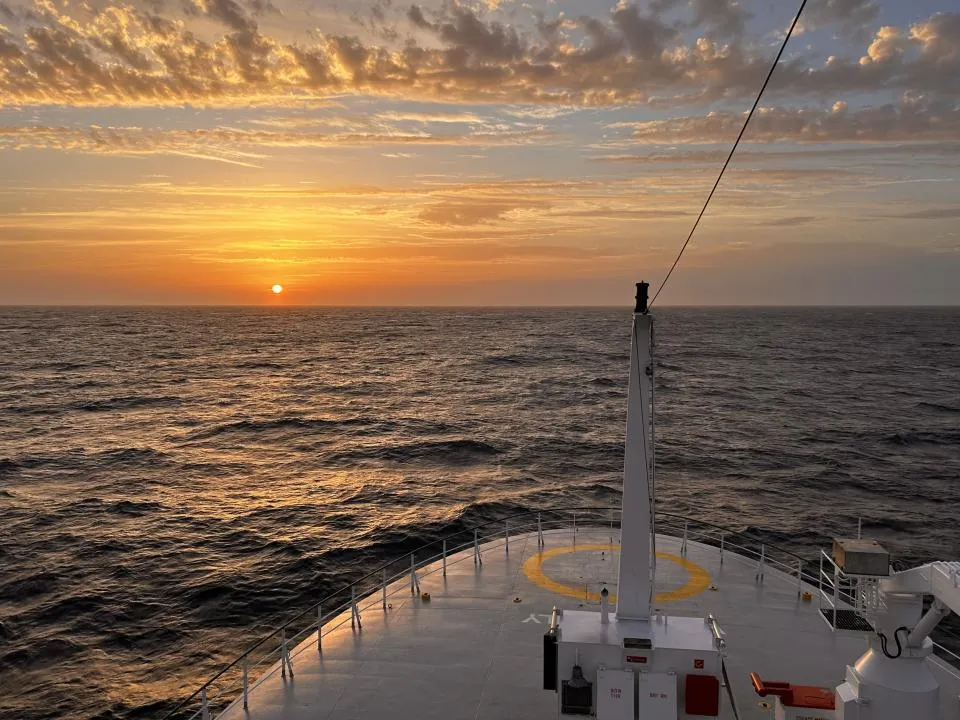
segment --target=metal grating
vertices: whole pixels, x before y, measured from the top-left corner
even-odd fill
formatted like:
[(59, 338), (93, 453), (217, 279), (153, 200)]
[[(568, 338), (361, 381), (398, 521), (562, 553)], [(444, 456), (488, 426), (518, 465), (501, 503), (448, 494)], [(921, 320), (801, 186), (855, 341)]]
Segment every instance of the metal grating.
[[(868, 621), (853, 610), (845, 609), (836, 610), (836, 624), (835, 626), (837, 630), (870, 632), (875, 630)], [(834, 609), (830, 608), (821, 608), (820, 611), (829, 624), (834, 628)]]

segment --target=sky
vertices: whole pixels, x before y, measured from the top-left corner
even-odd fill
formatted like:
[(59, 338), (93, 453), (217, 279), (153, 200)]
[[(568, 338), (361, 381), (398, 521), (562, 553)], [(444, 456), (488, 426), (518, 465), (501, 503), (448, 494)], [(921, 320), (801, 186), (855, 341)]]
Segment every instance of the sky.
[[(0, 304), (630, 305), (635, 281), (648, 280), (656, 291), (696, 217), (797, 9), (784, 0), (529, 0), (423, 0), (0, 0)], [(954, 0), (811, 0), (723, 182), (659, 303), (666, 305), (960, 304), (960, 14)]]

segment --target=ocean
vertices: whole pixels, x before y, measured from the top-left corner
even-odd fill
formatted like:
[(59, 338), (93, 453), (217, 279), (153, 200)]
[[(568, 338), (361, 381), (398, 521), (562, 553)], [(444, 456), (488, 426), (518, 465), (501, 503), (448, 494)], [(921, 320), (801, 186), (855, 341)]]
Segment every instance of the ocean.
[[(2, 308), (0, 323), (0, 719), (159, 718), (261, 634), (333, 590), (395, 556), (456, 529), (528, 509), (619, 504), (631, 317), (627, 309)], [(662, 309), (656, 309), (658, 490), (661, 508), (756, 534), (810, 558), (834, 535), (855, 534), (857, 520), (906, 564), (960, 557), (956, 510), (960, 494), (960, 309)]]

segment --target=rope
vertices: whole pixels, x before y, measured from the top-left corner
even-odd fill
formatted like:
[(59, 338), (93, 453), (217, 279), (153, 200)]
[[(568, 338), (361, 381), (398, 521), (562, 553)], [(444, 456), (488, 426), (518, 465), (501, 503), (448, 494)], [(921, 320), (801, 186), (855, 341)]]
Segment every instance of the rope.
[(709, 204), (716, 191), (725, 172), (730, 163), (767, 86), (777, 66), (807, 3), (807, 0), (802, 0), (798, 10), (755, 100), (710, 192), (707, 197), (687, 237), (671, 267), (648, 306), (653, 305), (672, 275), (706, 211)]

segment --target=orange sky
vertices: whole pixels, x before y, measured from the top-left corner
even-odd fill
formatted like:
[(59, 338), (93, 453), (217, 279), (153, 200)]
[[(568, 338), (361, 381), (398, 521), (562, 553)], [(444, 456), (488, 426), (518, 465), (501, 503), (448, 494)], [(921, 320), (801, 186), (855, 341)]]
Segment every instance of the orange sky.
[[(356, 4), (349, 14), (332, 4), (210, 0), (179, 6), (153, 2), (3, 0), (0, 11), (0, 304), (622, 304), (634, 280), (660, 281), (687, 232), (736, 132), (789, 17), (784, 8), (734, 0), (657, 2), (448, 3), (432, 5)], [(662, 302), (666, 304), (960, 303), (957, 184), (960, 165), (960, 15), (945, 2), (918, 9), (895, 1), (813, 2), (738, 156)], [(279, 298), (269, 291), (274, 282), (286, 286)]]

